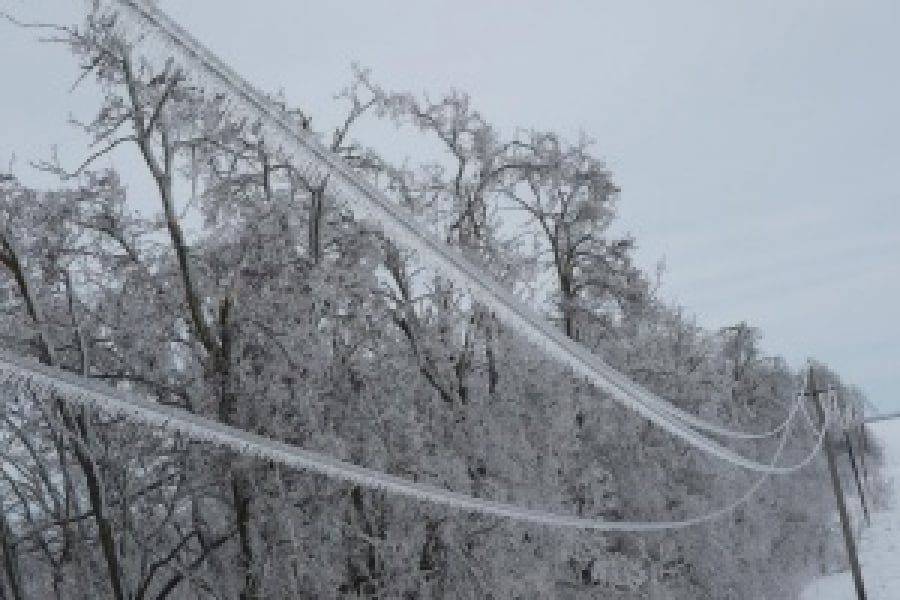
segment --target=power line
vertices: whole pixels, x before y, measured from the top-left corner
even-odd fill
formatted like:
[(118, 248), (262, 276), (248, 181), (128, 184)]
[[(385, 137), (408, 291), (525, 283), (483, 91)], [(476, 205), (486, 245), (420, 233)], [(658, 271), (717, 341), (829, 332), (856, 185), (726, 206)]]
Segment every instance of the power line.
[[(78, 404), (111, 416), (120, 416), (129, 421), (165, 430), (168, 434), (180, 434), (191, 439), (229, 448), (243, 455), (271, 461), (288, 467), (315, 472), (358, 485), (463, 511), (516, 520), (544, 526), (600, 531), (647, 532), (685, 528), (724, 516), (748, 500), (771, 475), (767, 472), (758, 477), (740, 497), (723, 507), (689, 519), (654, 522), (630, 521), (609, 521), (566, 515), (478, 498), (391, 475), (245, 431), (177, 408), (160, 404), (123, 390), (118, 390), (83, 377), (0, 351), (0, 384), (16, 388), (27, 386), (37, 392), (60, 396), (64, 401)], [(821, 426), (813, 449), (789, 470), (795, 471), (808, 465), (817, 455), (822, 445), (828, 424)], [(774, 471), (789, 438), (785, 430), (770, 465)], [(797, 403), (792, 410), (792, 417), (799, 411)]]
[(374, 219), (392, 239), (418, 252), (421, 257), (491, 310), (503, 321), (517, 330), (551, 356), (610, 395), (619, 402), (694, 447), (736, 466), (764, 473), (788, 473), (791, 469), (768, 465), (744, 456), (702, 433), (706, 431), (721, 437), (748, 439), (773, 436), (773, 431), (757, 434), (734, 431), (702, 420), (652, 394), (608, 365), (589, 350), (567, 337), (554, 326), (538, 316), (516, 296), (499, 285), (490, 275), (428, 232), (412, 214), (389, 199), (339, 157), (328, 150), (309, 132), (302, 130), (282, 109), (275, 105), (168, 16), (154, 3), (138, 0), (104, 0), (106, 8), (116, 14), (116, 25), (133, 50), (139, 46), (143, 57), (171, 69), (174, 53), (192, 68), (182, 71), (208, 92), (213, 90), (230, 99), (232, 113), (260, 123), (261, 137), (293, 154), (294, 165), (312, 181), (326, 182), (336, 196), (352, 200), (351, 206), (358, 217)]

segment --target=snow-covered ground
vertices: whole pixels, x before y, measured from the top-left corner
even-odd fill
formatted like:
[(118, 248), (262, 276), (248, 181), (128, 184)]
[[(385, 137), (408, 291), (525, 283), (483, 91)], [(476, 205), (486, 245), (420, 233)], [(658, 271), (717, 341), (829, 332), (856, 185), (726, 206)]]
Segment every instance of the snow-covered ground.
[[(871, 424), (871, 429), (883, 444), (885, 453), (885, 478), (889, 480), (895, 501), (890, 509), (875, 512), (872, 516), (872, 525), (863, 531), (859, 546), (861, 566), (868, 600), (897, 600), (900, 596), (900, 437), (900, 419)], [(849, 570), (816, 580), (802, 593), (801, 600), (855, 600), (856, 596)]]

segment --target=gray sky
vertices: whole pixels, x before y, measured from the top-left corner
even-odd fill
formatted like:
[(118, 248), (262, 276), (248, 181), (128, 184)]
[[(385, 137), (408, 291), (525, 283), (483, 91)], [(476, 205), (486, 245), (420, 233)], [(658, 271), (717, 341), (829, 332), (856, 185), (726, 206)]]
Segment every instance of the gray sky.
[[(486, 118), (508, 131), (517, 126), (556, 130), (574, 138), (580, 130), (597, 140), (596, 152), (605, 158), (622, 189), (619, 228), (634, 233), (640, 245), (639, 260), (648, 269), (665, 257), (664, 295), (695, 313), (702, 325), (716, 327), (744, 320), (763, 329), (765, 351), (784, 355), (797, 367), (810, 354), (828, 363), (884, 409), (900, 409), (900, 327), (896, 298), (900, 298), (900, 118), (900, 35), (900, 3), (891, 0), (851, 2), (826, 1), (543, 2), (486, 0), (333, 2), (162, 0), (162, 6), (253, 83), (269, 91), (283, 88), (290, 102), (307, 110), (316, 129), (330, 128), (343, 112), (331, 96), (349, 81), (351, 61), (360, 62), (384, 87), (437, 94), (453, 87), (469, 92)], [(89, 87), (70, 95), (67, 91), (77, 72), (64, 50), (35, 44), (33, 35), (0, 23), (5, 88), (0, 98), (0, 165), (16, 151), (18, 172), (35, 183), (43, 180), (27, 170), (27, 161), (47, 156), (52, 143), (71, 164), (80, 156), (79, 138), (64, 126), (68, 113), (88, 117), (93, 93)], [(25, 17), (71, 19), (80, 3), (69, 0), (0, 0), (0, 7)]]

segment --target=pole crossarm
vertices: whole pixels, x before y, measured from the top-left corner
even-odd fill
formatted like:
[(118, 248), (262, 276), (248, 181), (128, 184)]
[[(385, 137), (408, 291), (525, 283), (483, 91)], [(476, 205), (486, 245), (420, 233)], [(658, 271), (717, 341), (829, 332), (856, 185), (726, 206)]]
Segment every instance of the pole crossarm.
[(873, 423), (887, 420), (891, 420), (900, 418), (900, 412), (894, 412), (892, 413), (888, 413), (876, 415), (868, 416), (862, 420), (866, 423)]

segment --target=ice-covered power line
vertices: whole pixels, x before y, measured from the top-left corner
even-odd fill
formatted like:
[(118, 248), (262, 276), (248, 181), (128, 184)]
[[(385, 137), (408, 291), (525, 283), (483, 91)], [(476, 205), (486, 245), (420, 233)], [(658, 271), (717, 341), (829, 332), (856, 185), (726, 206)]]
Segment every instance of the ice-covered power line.
[(417, 252), (423, 260), (491, 310), (503, 321), (543, 348), (545, 352), (583, 377), (624, 405), (692, 446), (737, 466), (765, 473), (790, 473), (790, 468), (775, 467), (742, 455), (706, 434), (743, 439), (775, 436), (783, 427), (760, 434), (737, 432), (702, 420), (661, 399), (615, 370), (586, 348), (570, 339), (495, 281), (489, 274), (428, 232), (409, 212), (392, 201), (345, 162), (322, 145), (313, 134), (298, 126), (292, 117), (253, 87), (169, 17), (154, 3), (143, 0), (102, 0), (104, 9), (115, 15), (115, 25), (132, 51), (162, 69), (181, 65), (183, 74), (212, 97), (228, 98), (234, 115), (259, 124), (261, 138), (292, 156), (295, 166), (311, 180), (326, 182), (331, 193), (345, 200), (358, 217), (372, 219), (396, 242)]
[[(748, 500), (771, 474), (761, 474), (742, 495), (725, 506), (689, 519), (654, 522), (610, 521), (566, 515), (482, 499), (394, 476), (238, 429), (180, 409), (148, 400), (133, 393), (115, 389), (107, 385), (0, 351), (0, 386), (16, 389), (26, 387), (36, 393), (84, 406), (101, 413), (160, 429), (167, 435), (179, 434), (193, 440), (201, 441), (228, 448), (240, 454), (270, 461), (293, 468), (315, 472), (355, 484), (463, 511), (517, 520), (538, 525), (600, 531), (646, 532), (685, 528), (724, 516)], [(816, 443), (806, 456), (789, 469), (795, 471), (804, 467), (816, 457), (823, 442), (827, 426), (823, 426), (818, 432)], [(770, 464), (773, 472), (790, 437), (786, 429), (781, 437)], [(794, 403), (791, 413), (792, 421), (801, 404)]]

